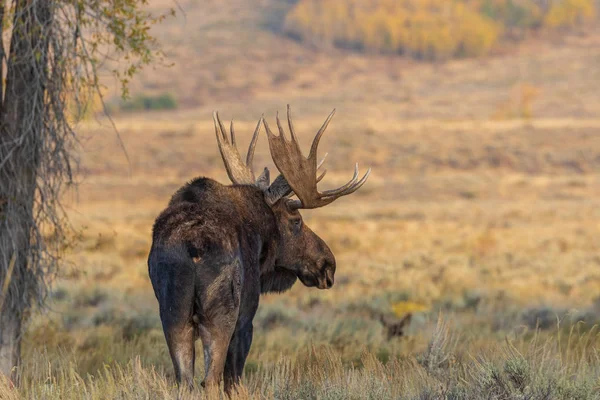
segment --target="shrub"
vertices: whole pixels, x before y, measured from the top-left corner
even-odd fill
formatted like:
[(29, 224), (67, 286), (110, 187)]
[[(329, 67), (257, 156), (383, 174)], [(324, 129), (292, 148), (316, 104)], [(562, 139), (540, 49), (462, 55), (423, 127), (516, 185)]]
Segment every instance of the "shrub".
[(545, 18), (545, 25), (554, 28), (569, 28), (574, 27), (592, 19), (596, 16), (595, 4), (593, 0), (563, 0), (559, 1), (553, 1), (551, 6)]
[(483, 0), (479, 8), (480, 12), (509, 29), (520, 29), (525, 30), (539, 28), (542, 24), (543, 15), (544, 11), (536, 1), (494, 0)]
[(141, 314), (134, 314), (129, 316), (123, 317), (121, 322), (123, 338), (128, 341), (132, 340), (155, 329), (160, 329), (161, 327), (160, 319), (156, 313), (143, 313)]
[(74, 299), (74, 307), (96, 307), (108, 299), (108, 295), (103, 289), (96, 287), (91, 288), (85, 288), (81, 289)]
[(120, 103), (118, 106), (118, 110), (126, 112), (148, 111), (167, 110), (177, 109), (177, 101), (171, 94), (165, 93), (155, 96), (153, 96), (142, 94), (137, 95), (131, 99)]

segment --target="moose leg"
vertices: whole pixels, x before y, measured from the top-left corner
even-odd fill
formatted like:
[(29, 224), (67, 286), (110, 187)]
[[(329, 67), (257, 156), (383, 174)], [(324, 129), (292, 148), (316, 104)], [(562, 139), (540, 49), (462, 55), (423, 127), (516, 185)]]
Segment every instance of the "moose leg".
[(230, 343), (227, 355), (224, 374), (225, 382), (225, 389), (226, 393), (229, 393), (234, 385), (238, 384), (243, 373), (243, 369), (252, 343), (253, 329), (251, 320), (248, 324), (237, 329)]
[(165, 254), (158, 259), (151, 254), (149, 261), (149, 272), (155, 294), (158, 300), (160, 317), (165, 337), (174, 368), (178, 385), (185, 384), (189, 387), (193, 387), (195, 354), (194, 347), (194, 342), (197, 337), (192, 319), (194, 307), (195, 290), (194, 285), (194, 268), (179, 256), (177, 252)]
[(202, 312), (199, 318), (198, 330), (203, 344), (205, 365), (205, 377), (204, 386), (218, 386), (222, 379), (229, 345), (236, 326), (239, 312), (241, 291), (240, 262), (236, 259), (232, 263), (221, 267), (221, 273), (207, 285), (200, 303)]
[(169, 295), (160, 300), (160, 316), (166, 341), (173, 364), (178, 385), (184, 383), (190, 388), (193, 388), (195, 353), (194, 343), (196, 338), (195, 328), (190, 315), (191, 313), (193, 301), (193, 292), (184, 290), (177, 293), (170, 289)]
[(164, 332), (172, 361), (174, 366), (177, 382), (180, 384), (185, 383), (189, 389), (193, 388), (195, 357), (194, 341), (195, 341), (194, 327), (190, 322), (177, 324), (167, 326), (163, 323)]
[(200, 335), (203, 345), (205, 368), (205, 378), (202, 385), (206, 387), (217, 386), (220, 384), (223, 374), (229, 344), (235, 324), (234, 321), (229, 327), (228, 324), (213, 325), (211, 324), (201, 324), (199, 328)]

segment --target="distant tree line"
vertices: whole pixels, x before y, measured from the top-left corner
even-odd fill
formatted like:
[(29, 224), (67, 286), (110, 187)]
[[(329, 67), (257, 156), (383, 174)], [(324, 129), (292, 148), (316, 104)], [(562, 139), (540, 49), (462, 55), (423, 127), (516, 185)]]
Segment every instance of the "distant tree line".
[(368, 51), (408, 55), (415, 58), (432, 60), (486, 55), (502, 41), (522, 38), (529, 32), (543, 30), (569, 30), (596, 20), (598, 0), (299, 0), (287, 16), (285, 22), (284, 31), (298, 39), (319, 46), (333, 46)]
[(152, 111), (165, 110), (172, 110), (177, 108), (178, 106), (176, 98), (171, 93), (164, 93), (156, 95), (150, 95), (142, 93), (143, 94), (138, 94), (132, 98), (124, 100), (119, 98), (117, 102), (108, 105), (108, 111), (112, 113), (125, 112)]

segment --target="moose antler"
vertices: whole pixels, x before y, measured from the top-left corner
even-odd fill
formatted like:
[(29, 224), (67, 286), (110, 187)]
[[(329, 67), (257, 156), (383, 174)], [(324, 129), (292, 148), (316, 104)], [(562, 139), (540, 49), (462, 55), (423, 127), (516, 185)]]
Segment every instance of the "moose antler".
[(231, 142), (227, 136), (226, 129), (220, 119), (217, 111), (213, 112), (213, 118), (215, 125), (215, 131), (220, 152), (228, 175), (232, 183), (237, 184), (252, 184), (263, 188), (266, 179), (266, 185), (268, 188), (268, 170), (264, 171), (262, 175), (256, 181), (252, 166), (254, 153), (260, 130), (261, 123), (263, 118), (260, 119), (257, 125), (248, 149), (245, 164), (242, 160), (236, 146), (236, 141), (233, 121), (231, 121), (230, 130)]
[[(268, 203), (272, 205), (282, 198), (287, 197), (293, 194), (292, 189), (284, 176), (281, 173), (273, 182), (268, 188), (266, 192), (266, 198)], [(319, 170), (323, 164), (328, 154), (326, 153), (321, 160), (317, 166), (317, 170)], [(321, 174), (317, 180), (317, 183), (320, 182), (326, 173), (326, 169)], [(267, 167), (265, 168), (267, 179), (269, 175)]]
[(262, 120), (267, 133), (271, 155), (275, 164), (299, 200), (291, 201), (289, 207), (297, 209), (311, 209), (325, 206), (340, 197), (351, 194), (360, 188), (366, 181), (370, 173), (371, 169), (359, 180), (358, 175), (358, 164), (356, 164), (353, 178), (347, 183), (339, 188), (325, 191), (321, 193), (317, 189), (317, 183), (324, 177), (326, 170), (317, 178), (317, 171), (321, 164), (317, 165), (317, 148), (320, 140), (335, 112), (335, 108), (317, 133), (312, 144), (309, 157), (305, 158), (301, 152), (292, 122), (290, 106), (288, 104), (287, 111), (288, 123), (292, 141), (288, 141), (278, 115), (276, 119), (279, 132), (278, 136), (274, 135), (270, 129), (266, 120)]

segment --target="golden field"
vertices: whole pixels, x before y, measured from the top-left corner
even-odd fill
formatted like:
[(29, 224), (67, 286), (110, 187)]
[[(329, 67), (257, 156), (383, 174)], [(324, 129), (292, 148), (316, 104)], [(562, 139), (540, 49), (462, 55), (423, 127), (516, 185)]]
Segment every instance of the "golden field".
[[(215, 141), (211, 113), (216, 108), (224, 119), (235, 118), (239, 145), (244, 149), (262, 112), (273, 126), (276, 111), (291, 103), (300, 140), (306, 150), (325, 117), (335, 107), (338, 111), (319, 148), (329, 154), (323, 188), (339, 185), (350, 179), (354, 162), (374, 170), (363, 189), (322, 209), (302, 213), (307, 224), (329, 244), (337, 258), (336, 285), (329, 291), (310, 290), (298, 283), (286, 294), (263, 296), (255, 322), (254, 339), (239, 397), (339, 399), (600, 398), (600, 343), (595, 325), (600, 319), (600, 32), (592, 30), (551, 41), (533, 38), (493, 57), (428, 64), (391, 56), (367, 55), (336, 50), (316, 51), (279, 34), (268, 22), (281, 19), (291, 5), (287, 2), (229, 0), (222, 9), (217, 1), (180, 1), (185, 12), (156, 29), (173, 66), (146, 70), (132, 85), (133, 93), (172, 93), (179, 103), (178, 110), (116, 115), (114, 121), (127, 154), (108, 120), (101, 118), (80, 122), (80, 185), (66, 195), (66, 205), (74, 232), (47, 309), (32, 318), (24, 342), (23, 386), (17, 390), (0, 381), (0, 397), (41, 399), (176, 398), (177, 392), (146, 264), (153, 222), (174, 191), (191, 178), (203, 175), (228, 183)], [(404, 337), (387, 339), (379, 315), (400, 315), (417, 308)], [(264, 135), (258, 145), (254, 168), (273, 167)], [(196, 370), (199, 383), (203, 368), (201, 355)], [(203, 396), (199, 390), (182, 398)], [(158, 9), (168, 2), (153, 1)]]

